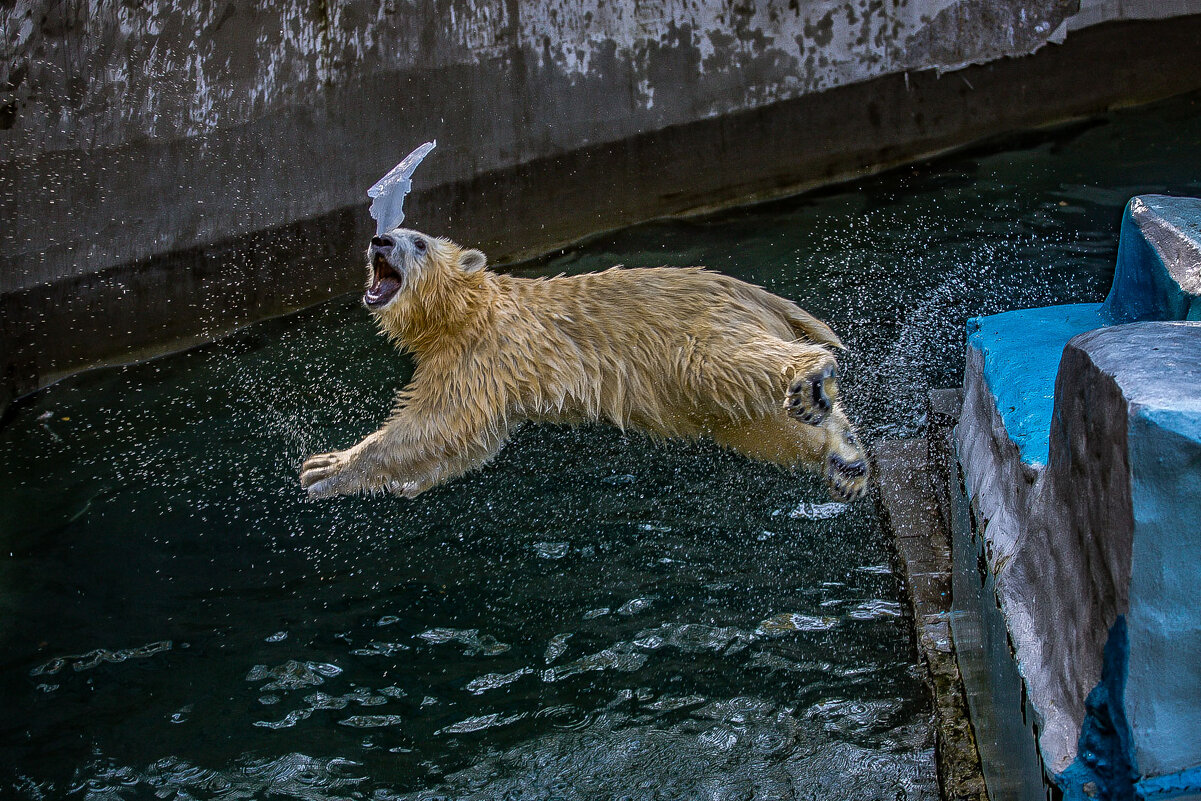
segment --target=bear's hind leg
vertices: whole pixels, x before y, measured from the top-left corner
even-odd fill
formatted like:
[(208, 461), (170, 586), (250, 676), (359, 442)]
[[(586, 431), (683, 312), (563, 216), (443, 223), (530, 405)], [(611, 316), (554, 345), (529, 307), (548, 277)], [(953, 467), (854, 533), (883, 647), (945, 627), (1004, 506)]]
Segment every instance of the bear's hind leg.
[(823, 428), (815, 426), (800, 426), (779, 411), (775, 411), (767, 416), (748, 420), (733, 420), (712, 429), (712, 437), (720, 445), (755, 460), (773, 463), (786, 468), (803, 467), (814, 468), (822, 464), (827, 450), (827, 434)]
[(828, 430), (827, 447), (823, 469), (823, 473), (832, 496), (838, 500), (847, 501), (863, 496), (867, 488), (870, 471), (868, 457), (854, 428), (846, 418), (840, 404), (836, 404), (833, 411), (822, 427)]
[(795, 353), (785, 369), (787, 381), (783, 406), (784, 413), (802, 425), (793, 424), (801, 436), (822, 442), (821, 454), (816, 461), (798, 452), (796, 461), (821, 469), (831, 494), (837, 500), (850, 500), (862, 496), (866, 491), (869, 472), (868, 458), (853, 427), (842, 409), (837, 378), (837, 362), (827, 349), (794, 342)]
[(870, 472), (868, 458), (853, 427), (849, 423), (839, 404), (835, 403), (822, 425), (800, 424), (781, 411), (757, 419), (734, 421), (714, 428), (712, 435), (718, 444), (756, 460), (774, 463), (787, 468), (806, 468), (822, 474), (832, 498), (847, 502), (865, 494)]

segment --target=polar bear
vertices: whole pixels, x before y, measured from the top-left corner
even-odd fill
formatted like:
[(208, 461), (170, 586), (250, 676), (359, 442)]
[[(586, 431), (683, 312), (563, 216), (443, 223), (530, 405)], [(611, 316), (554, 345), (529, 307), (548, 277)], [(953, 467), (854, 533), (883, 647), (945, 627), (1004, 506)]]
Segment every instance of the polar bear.
[(482, 252), (413, 230), (396, 228), (371, 239), (365, 304), (388, 336), (414, 356), (416, 368), (386, 425), (349, 449), (310, 457), (302, 465), (300, 484), (314, 497), (385, 491), (411, 497), (489, 462), (523, 421), (577, 424), (596, 420), (657, 437), (710, 437), (722, 445), (757, 460), (821, 471), (834, 498), (845, 501), (863, 495), (869, 475), (868, 459), (839, 402), (835, 351), (844, 347), (832, 329), (793, 303), (745, 282), (700, 268), (611, 269), (582, 275), (524, 279), (490, 271)]

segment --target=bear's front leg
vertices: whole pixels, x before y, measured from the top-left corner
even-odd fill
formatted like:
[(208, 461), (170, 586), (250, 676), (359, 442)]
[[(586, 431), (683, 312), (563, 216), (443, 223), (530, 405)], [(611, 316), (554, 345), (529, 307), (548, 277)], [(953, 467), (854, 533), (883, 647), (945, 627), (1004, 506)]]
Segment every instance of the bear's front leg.
[(448, 471), (439, 460), (432, 460), (428, 454), (418, 455), (403, 443), (399, 443), (388, 437), (386, 428), (371, 435), (358, 444), (346, 450), (316, 455), (308, 458), (301, 467), (300, 484), (312, 498), (320, 498), (377, 492), (386, 492), (411, 498), (439, 483), (439, 478)]
[(354, 494), (381, 488), (379, 459), (370, 457), (379, 435), (378, 431), (349, 449), (311, 456), (302, 465), (300, 476), (301, 485), (311, 497), (322, 498), (345, 494)]
[(443, 404), (434, 412), (426, 406), (409, 406), (397, 410), (388, 424), (350, 449), (312, 456), (301, 466), (300, 483), (312, 498), (373, 492), (386, 492), (410, 498), (479, 467), (493, 457), (508, 438), (508, 422), (499, 416), (469, 415), (463, 404)]

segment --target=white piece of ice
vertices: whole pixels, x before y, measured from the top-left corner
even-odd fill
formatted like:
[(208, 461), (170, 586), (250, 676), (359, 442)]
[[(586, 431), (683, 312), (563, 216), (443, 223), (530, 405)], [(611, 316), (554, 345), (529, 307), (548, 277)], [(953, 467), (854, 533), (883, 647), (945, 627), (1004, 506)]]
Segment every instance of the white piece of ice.
[(835, 502), (823, 503), (815, 503), (803, 502), (789, 513), (789, 517), (795, 519), (806, 519), (817, 520), (828, 519), (839, 516), (850, 508), (847, 504)]
[(372, 200), (370, 214), (377, 224), (376, 231), (377, 237), (399, 226), (404, 219), (403, 204), (405, 197), (411, 189), (411, 176), (426, 155), (436, 147), (436, 140), (419, 146), (370, 188), (367, 193)]

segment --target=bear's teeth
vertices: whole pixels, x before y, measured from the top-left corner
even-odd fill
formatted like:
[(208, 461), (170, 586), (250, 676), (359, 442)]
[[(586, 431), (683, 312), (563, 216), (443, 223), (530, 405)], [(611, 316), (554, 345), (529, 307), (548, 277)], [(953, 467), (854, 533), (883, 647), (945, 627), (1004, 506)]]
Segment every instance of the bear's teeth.
[(401, 287), (401, 283), (395, 275), (391, 275), (378, 278), (368, 289), (365, 296), (366, 302), (370, 305), (379, 305), (387, 301), (399, 291)]

